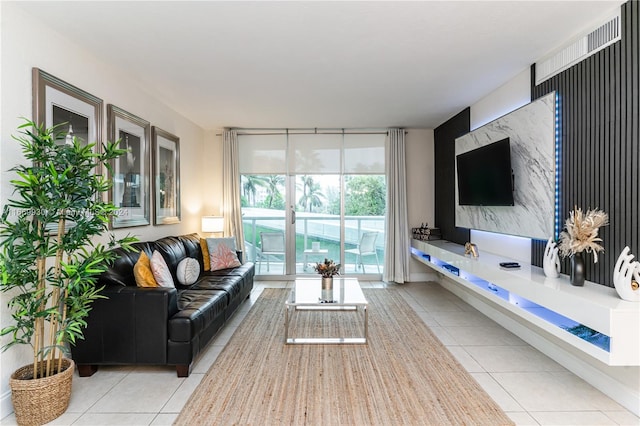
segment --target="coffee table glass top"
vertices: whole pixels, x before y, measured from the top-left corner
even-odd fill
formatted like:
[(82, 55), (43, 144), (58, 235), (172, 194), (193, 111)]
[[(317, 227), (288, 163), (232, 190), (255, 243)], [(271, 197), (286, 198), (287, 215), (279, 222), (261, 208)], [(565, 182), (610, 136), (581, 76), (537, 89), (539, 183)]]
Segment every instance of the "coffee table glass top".
[[(338, 306), (345, 305), (353, 306), (358, 305), (367, 305), (367, 301), (356, 278), (334, 278), (332, 289), (328, 290), (322, 290), (321, 278), (302, 278), (296, 279), (293, 290), (287, 304), (297, 306), (330, 305)], [(321, 302), (329, 299), (332, 303)]]

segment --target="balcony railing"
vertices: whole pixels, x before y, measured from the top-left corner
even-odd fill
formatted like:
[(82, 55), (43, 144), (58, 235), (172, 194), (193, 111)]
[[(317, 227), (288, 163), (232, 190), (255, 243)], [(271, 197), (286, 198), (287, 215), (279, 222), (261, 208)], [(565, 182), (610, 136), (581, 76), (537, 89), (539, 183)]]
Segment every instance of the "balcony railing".
[[(303, 258), (303, 251), (312, 248), (312, 242), (321, 242), (323, 248), (328, 249), (327, 256), (336, 259), (340, 259), (340, 239), (341, 231), (340, 216), (302, 212), (296, 212), (296, 256), (297, 270), (304, 271)], [(260, 232), (279, 231), (285, 232), (285, 212), (281, 210), (276, 210), (252, 208), (243, 208), (243, 221), (247, 259), (256, 262), (259, 251)], [(345, 249), (356, 248), (363, 232), (375, 231), (379, 233), (376, 243), (381, 268), (384, 257), (384, 226), (385, 220), (384, 216), (344, 216), (344, 229)], [(345, 267), (346, 272), (353, 272), (355, 259), (345, 259), (347, 262), (351, 260), (351, 268)], [(363, 263), (375, 264), (375, 260), (365, 258)]]

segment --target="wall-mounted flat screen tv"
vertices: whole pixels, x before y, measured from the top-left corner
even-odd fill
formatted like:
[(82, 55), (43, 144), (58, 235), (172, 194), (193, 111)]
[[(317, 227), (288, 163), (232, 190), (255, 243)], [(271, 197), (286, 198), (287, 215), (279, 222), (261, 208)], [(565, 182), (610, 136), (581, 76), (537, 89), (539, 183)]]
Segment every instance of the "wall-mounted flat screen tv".
[(510, 142), (508, 138), (501, 140), (461, 154), (456, 157), (458, 185), (459, 205), (480, 206), (514, 206), (513, 189), (513, 175), (511, 165)]

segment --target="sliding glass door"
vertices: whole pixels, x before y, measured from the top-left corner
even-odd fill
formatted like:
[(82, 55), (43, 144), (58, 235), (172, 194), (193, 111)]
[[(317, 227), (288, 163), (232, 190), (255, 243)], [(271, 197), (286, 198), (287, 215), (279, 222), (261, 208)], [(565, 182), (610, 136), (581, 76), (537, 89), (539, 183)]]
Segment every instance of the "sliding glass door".
[(286, 196), (286, 175), (273, 175), (241, 175), (241, 199), (243, 218), (243, 226), (245, 242), (246, 258), (256, 264), (256, 275), (285, 275), (287, 270), (286, 265)]
[(314, 273), (313, 265), (327, 258), (333, 259), (339, 263), (341, 248), (340, 183), (340, 175), (296, 175), (295, 197), (297, 201), (295, 205), (295, 250), (296, 274)]
[(243, 219), (247, 260), (255, 262), (257, 276), (289, 277), (314, 273), (313, 265), (328, 258), (344, 265), (341, 273), (380, 276), (384, 262), (384, 237), (386, 185), (384, 175), (384, 136), (378, 133), (352, 134), (341, 132), (288, 132), (239, 135)]

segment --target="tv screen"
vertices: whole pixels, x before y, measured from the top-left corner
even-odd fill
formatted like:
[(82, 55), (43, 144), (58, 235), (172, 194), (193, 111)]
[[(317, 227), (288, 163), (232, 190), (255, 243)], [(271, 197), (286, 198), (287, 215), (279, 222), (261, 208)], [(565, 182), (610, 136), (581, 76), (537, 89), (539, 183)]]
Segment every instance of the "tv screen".
[(513, 180), (511, 164), (510, 145), (509, 137), (501, 140), (461, 154), (456, 157), (458, 183), (459, 205), (490, 206), (514, 206), (513, 191)]

